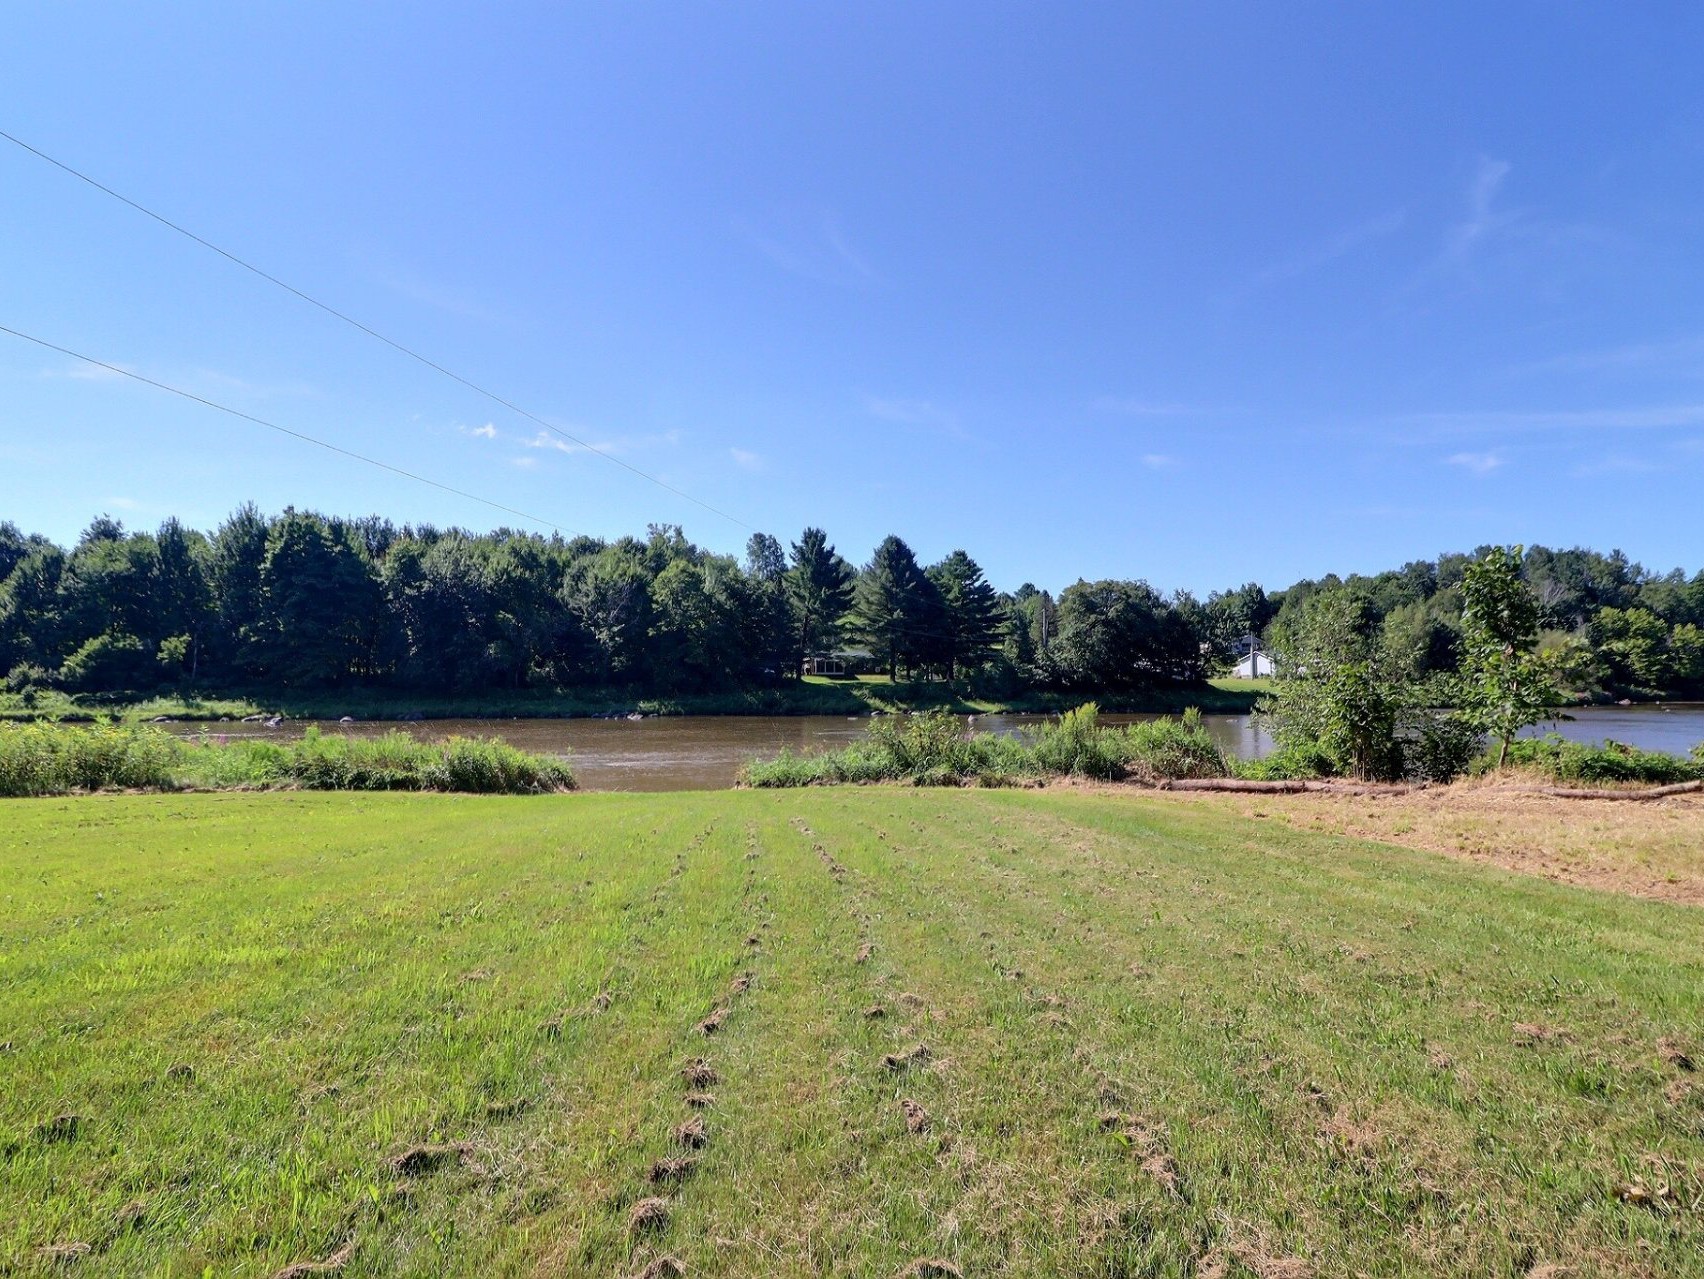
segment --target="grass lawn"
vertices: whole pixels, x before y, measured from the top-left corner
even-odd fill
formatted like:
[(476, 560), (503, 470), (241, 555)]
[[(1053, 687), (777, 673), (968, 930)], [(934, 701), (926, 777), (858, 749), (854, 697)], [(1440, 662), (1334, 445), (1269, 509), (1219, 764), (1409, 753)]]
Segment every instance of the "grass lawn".
[(866, 790), (524, 798), (318, 794), (112, 796), (6, 802), (0, 819), (0, 1270), (126, 1275), (544, 1275), (893, 1276), (929, 1257), (966, 1276), (1704, 1275), (1704, 1091), (1687, 1058), (1704, 1060), (1704, 915), (1691, 906), (1614, 895), (1290, 825), (1222, 806), (1069, 791)]

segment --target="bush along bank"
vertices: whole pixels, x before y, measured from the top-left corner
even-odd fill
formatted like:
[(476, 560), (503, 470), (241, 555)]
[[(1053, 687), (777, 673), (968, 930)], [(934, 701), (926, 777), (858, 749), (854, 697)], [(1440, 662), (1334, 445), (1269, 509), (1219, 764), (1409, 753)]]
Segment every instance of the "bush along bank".
[(962, 719), (944, 713), (877, 719), (866, 739), (836, 751), (800, 755), (784, 751), (775, 761), (753, 761), (742, 770), (741, 783), (755, 788), (881, 782), (921, 785), (1010, 785), (1056, 777), (1157, 782), (1163, 779), (1225, 777), (1231, 772), (1227, 760), (1193, 709), (1181, 716), (1121, 727), (1101, 726), (1096, 705), (1091, 702), (1028, 734), (966, 733)]
[(149, 725), (102, 723), (83, 725), (0, 723), (0, 797), (30, 797), (114, 789), (145, 790), (276, 788), (377, 791), (382, 790), (528, 794), (554, 793), (574, 789), (574, 777), (567, 762), (525, 752), (495, 739), (452, 738), (440, 743), (421, 742), (398, 730), (377, 737), (327, 736), (312, 729), (300, 740), (287, 743), (209, 738), (184, 741)]

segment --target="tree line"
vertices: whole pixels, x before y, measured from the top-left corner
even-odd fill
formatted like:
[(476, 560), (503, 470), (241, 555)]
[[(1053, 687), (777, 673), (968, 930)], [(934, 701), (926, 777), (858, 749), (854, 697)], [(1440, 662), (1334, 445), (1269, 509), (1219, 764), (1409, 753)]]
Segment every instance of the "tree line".
[[(763, 687), (798, 677), (804, 657), (839, 653), (854, 666), (902, 678), (951, 680), (993, 697), (1038, 689), (1111, 693), (1199, 680), (1228, 666), (1245, 636), (1262, 636), (1279, 653), (1295, 645), (1316, 599), (1336, 600), (1421, 674), (1455, 669), (1463, 661), (1461, 579), (1475, 556), (1445, 556), (1374, 577), (1325, 578), (1269, 593), (1255, 583), (1198, 598), (1187, 592), (1163, 593), (1141, 580), (1078, 581), (1055, 594), (1030, 584), (999, 592), (963, 549), (925, 565), (899, 536), (888, 536), (856, 566), (816, 527), (789, 543), (757, 533), (740, 560), (695, 546), (677, 525), (652, 525), (644, 538), (546, 537), (505, 528), (484, 534), (290, 510), (270, 517), (244, 505), (208, 535), (169, 519), (153, 532), (131, 531), (103, 515), (68, 549), (0, 522), (0, 669), (9, 688), (113, 693), (192, 688), (228, 690), (381, 688), (455, 694), (526, 688), (702, 693)], [(1704, 681), (1704, 574), (1655, 576), (1618, 555), (1533, 549), (1520, 562), (1566, 682), (1598, 692), (1675, 693)]]

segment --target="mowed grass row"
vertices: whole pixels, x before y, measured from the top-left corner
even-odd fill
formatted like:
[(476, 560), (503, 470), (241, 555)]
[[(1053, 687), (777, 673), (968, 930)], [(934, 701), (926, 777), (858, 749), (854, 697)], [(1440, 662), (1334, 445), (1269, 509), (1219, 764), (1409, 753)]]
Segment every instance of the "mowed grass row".
[[(1704, 1274), (1704, 1092), (1685, 1059), (1704, 1056), (1704, 920), (1695, 909), (1603, 895), (1190, 804), (1078, 793), (869, 790), (535, 799), (308, 794), (108, 797), (11, 803), (0, 844), (0, 1205), (0, 1263), (27, 1272), (63, 1264), (43, 1248), (87, 1244), (75, 1263), (91, 1274), (272, 1275), (291, 1263), (340, 1258), (342, 1275), (635, 1275), (667, 1255), (698, 1275), (895, 1274), (927, 1257), (971, 1275), (1340, 1275)], [(702, 1056), (716, 1075), (708, 1109), (692, 1111), (680, 1068)], [(701, 1113), (703, 1148), (684, 1151), (673, 1132)], [(657, 1161), (696, 1159), (660, 1186), (648, 1179)], [(666, 1201), (651, 1227), (631, 1228), (636, 1204)]]

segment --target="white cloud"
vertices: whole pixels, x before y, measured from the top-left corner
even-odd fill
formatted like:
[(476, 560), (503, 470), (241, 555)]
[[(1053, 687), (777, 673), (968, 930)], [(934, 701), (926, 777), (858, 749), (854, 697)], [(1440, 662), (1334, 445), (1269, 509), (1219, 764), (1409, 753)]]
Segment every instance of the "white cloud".
[(536, 468), (538, 460), (536, 457), (527, 455), (521, 455), (511, 458), (511, 464), (517, 468), (530, 470)]
[(1406, 211), (1397, 209), (1345, 228), (1286, 259), (1276, 262), (1259, 272), (1236, 293), (1243, 295), (1307, 274), (1372, 242), (1390, 236), (1402, 228), (1406, 221)]
[(1098, 411), (1136, 417), (1168, 417), (1196, 415), (1210, 411), (1202, 407), (1179, 402), (1157, 401), (1131, 397), (1102, 396), (1093, 401), (1092, 407)]
[(1678, 404), (1674, 405), (1571, 410), (1469, 411), (1414, 414), (1401, 419), (1414, 425), (1452, 432), (1464, 431), (1479, 432), (1495, 430), (1648, 430), (1704, 426), (1704, 404)]
[(1444, 459), (1448, 465), (1460, 467), (1476, 475), (1486, 475), (1505, 464), (1505, 459), (1495, 452), (1459, 452)]
[(1178, 461), (1174, 456), (1158, 453), (1146, 453), (1140, 459), (1143, 465), (1151, 469), (1166, 469), (1177, 465)]
[(755, 472), (764, 468), (764, 460), (758, 453), (731, 446), (729, 453), (735, 464), (742, 469)]
[(551, 450), (569, 455), (591, 453), (616, 455), (678, 444), (682, 435), (677, 429), (646, 436), (610, 438), (582, 443), (541, 428), (532, 438), (521, 441), (525, 447), (538, 450)]
[(789, 273), (811, 281), (849, 288), (865, 288), (879, 283), (876, 272), (850, 242), (833, 211), (827, 211), (804, 233), (784, 238), (758, 231), (741, 221), (735, 220), (734, 229), (769, 260)]
[(477, 437), (488, 439), (495, 439), (497, 435), (497, 430), (491, 422), (473, 429), (470, 433)]
[(1457, 260), (1467, 257), (1482, 242), (1497, 231), (1517, 220), (1520, 215), (1512, 212), (1498, 212), (1493, 208), (1499, 189), (1511, 170), (1510, 163), (1481, 156), (1467, 193), (1468, 212), (1466, 218), (1452, 227), (1446, 238), (1443, 258)]
[(867, 397), (865, 404), (866, 410), (871, 416), (883, 421), (897, 424), (922, 427), (941, 431), (960, 439), (969, 439), (968, 434), (961, 426), (956, 412), (922, 399)]

